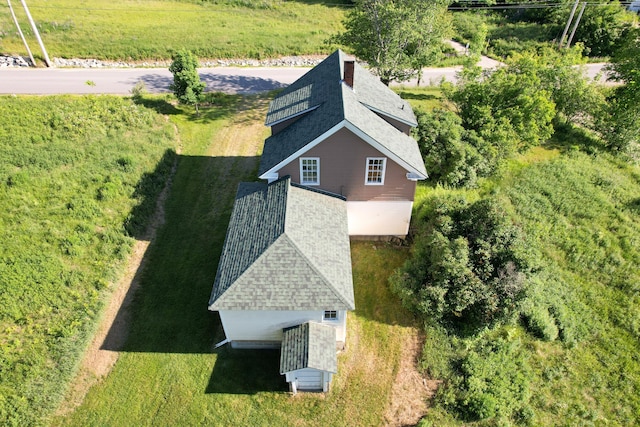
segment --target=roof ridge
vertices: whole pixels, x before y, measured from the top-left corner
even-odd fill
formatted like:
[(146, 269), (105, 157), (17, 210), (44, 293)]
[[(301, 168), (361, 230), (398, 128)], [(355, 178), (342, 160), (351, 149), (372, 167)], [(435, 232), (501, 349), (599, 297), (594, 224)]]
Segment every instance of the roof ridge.
[(302, 258), (313, 271), (318, 274), (322, 281), (332, 292), (335, 296), (347, 306), (352, 306), (351, 302), (346, 299), (331, 283), (323, 273), (318, 269), (316, 265), (300, 248), (295, 240), (288, 234), (286, 224), (285, 226), (285, 230), (282, 236), (284, 236), (291, 244), (293, 248)]

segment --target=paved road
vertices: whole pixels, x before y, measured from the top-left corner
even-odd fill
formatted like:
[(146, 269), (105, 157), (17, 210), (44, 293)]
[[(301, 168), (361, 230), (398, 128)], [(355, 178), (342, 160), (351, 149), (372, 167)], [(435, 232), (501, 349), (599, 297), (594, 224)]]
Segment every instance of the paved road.
[[(72, 69), (68, 68), (48, 69), (32, 69), (2, 68), (0, 72), (0, 94), (61, 94), (65, 93), (84, 94), (129, 94), (137, 82), (142, 81), (149, 92), (156, 93), (170, 92), (169, 86), (173, 79), (168, 69), (145, 69), (141, 68), (119, 69)], [(231, 93), (255, 93), (280, 88), (290, 84), (306, 72), (309, 68), (288, 68), (284, 67), (264, 68), (243, 68), (221, 67), (213, 68), (199, 69), (202, 80), (207, 83), (207, 90)]]
[[(121, 69), (71, 69), (67, 68), (37, 69), (4, 68), (0, 70), (0, 94), (129, 94), (137, 82), (142, 81), (149, 92), (156, 93), (170, 92), (169, 86), (172, 81), (172, 76), (168, 69), (145, 69), (141, 68)], [(257, 68), (217, 67), (199, 69), (200, 77), (207, 85), (207, 91), (217, 91), (246, 94), (266, 91), (284, 87), (290, 84), (310, 69), (302, 67), (263, 67)], [(436, 84), (443, 80), (454, 81), (456, 73), (461, 67), (449, 67), (451, 68), (424, 69), (421, 85)], [(588, 74), (592, 79), (601, 71), (604, 64), (588, 64)], [(416, 84), (415, 80), (402, 84), (408, 87)]]

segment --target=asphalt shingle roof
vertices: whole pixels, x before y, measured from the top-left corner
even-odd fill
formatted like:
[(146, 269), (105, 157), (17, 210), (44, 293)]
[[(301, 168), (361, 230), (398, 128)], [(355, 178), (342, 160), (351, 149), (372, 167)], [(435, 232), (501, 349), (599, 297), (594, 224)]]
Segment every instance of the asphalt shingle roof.
[(334, 128), (350, 124), (379, 144), (395, 160), (408, 169), (426, 178), (426, 169), (416, 141), (391, 125), (377, 114), (381, 114), (414, 126), (417, 124), (410, 105), (363, 68), (356, 63), (354, 69), (354, 90), (342, 83), (343, 65), (347, 57), (342, 51), (338, 50), (299, 79), (278, 95), (271, 103), (266, 121), (269, 126), (293, 117), (300, 116), (296, 121), (278, 133), (266, 139), (259, 169), (259, 176), (262, 176), (279, 165), (291, 156), (308, 146)]
[(307, 322), (307, 323), (284, 329), (281, 351), (280, 368), (280, 373), (283, 374), (301, 369), (310, 368), (337, 373), (336, 336), (336, 330), (331, 326), (313, 322)]
[(292, 184), (287, 176), (270, 184), (260, 183), (243, 183), (239, 186), (209, 304), (210, 310), (337, 310), (354, 308), (354, 301), (346, 207), (344, 199)]

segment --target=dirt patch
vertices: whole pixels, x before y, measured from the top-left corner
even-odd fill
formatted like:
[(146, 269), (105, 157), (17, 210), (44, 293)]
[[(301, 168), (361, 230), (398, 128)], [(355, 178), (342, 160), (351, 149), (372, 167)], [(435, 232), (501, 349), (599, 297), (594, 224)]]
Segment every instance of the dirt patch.
[[(155, 212), (145, 233), (134, 245), (123, 275), (116, 284), (113, 292), (104, 310), (100, 323), (92, 340), (84, 355), (75, 378), (70, 384), (66, 397), (56, 412), (57, 416), (68, 414), (81, 405), (89, 389), (108, 375), (118, 359), (119, 353), (116, 349), (123, 349), (129, 330), (130, 316), (130, 306), (136, 292), (140, 285), (140, 273), (144, 270), (146, 262), (145, 254), (150, 245), (154, 241), (157, 231), (165, 222), (165, 214), (164, 205), (170, 189), (172, 179), (177, 167), (177, 159), (173, 165), (169, 178), (158, 198)], [(180, 154), (180, 143), (177, 128), (175, 130), (178, 141), (177, 153)]]
[(428, 402), (434, 395), (441, 381), (429, 380), (420, 374), (417, 367), (424, 341), (417, 330), (411, 329), (402, 349), (402, 354), (397, 374), (395, 378), (391, 394), (391, 403), (385, 414), (386, 426), (415, 426), (426, 413), (428, 408)]

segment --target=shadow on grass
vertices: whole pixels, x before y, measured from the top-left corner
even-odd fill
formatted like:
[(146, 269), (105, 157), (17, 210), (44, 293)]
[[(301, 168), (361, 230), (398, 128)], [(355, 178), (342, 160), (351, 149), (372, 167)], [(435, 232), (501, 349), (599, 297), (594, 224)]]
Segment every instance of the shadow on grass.
[[(164, 206), (164, 223), (158, 230), (155, 238), (150, 244), (132, 281), (132, 286), (101, 347), (105, 350), (138, 352), (183, 353), (211, 353), (215, 332), (219, 327), (219, 319), (207, 307), (238, 184), (243, 181), (253, 181), (259, 157), (212, 157), (179, 155), (176, 159), (177, 167), (172, 182), (172, 187)], [(151, 200), (147, 206), (155, 205), (155, 186), (140, 186), (148, 189)], [(141, 288), (136, 291), (135, 283)]]
[(630, 210), (634, 211), (636, 214), (640, 214), (640, 198), (636, 198), (628, 203), (627, 206)]
[(557, 149), (564, 153), (580, 150), (590, 154), (607, 149), (598, 139), (587, 130), (576, 126), (570, 123), (556, 123), (554, 126), (555, 130), (554, 134), (548, 142), (544, 144), (547, 148)]
[(406, 100), (419, 100), (421, 101), (440, 100), (442, 96), (437, 96), (434, 94), (423, 93), (419, 93), (404, 91), (399, 91), (398, 94), (400, 97)]
[(219, 352), (209, 382), (205, 391), (207, 393), (242, 394), (254, 394), (260, 392), (287, 392), (288, 388), (284, 376), (279, 374), (280, 350), (236, 350), (225, 346)]

